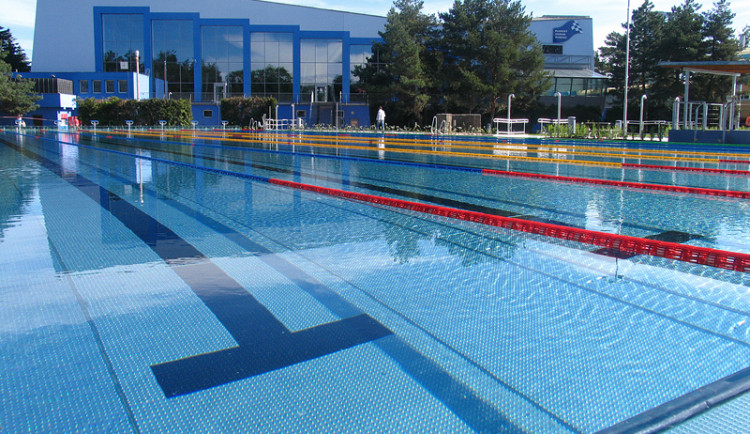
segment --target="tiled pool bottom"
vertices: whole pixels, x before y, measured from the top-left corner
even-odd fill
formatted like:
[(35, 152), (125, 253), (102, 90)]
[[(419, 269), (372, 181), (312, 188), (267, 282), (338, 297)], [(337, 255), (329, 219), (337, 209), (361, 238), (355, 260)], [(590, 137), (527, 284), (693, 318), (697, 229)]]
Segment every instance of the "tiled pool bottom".
[[(0, 257), (2, 284), (2, 409), (1, 427), (10, 431), (208, 432), (265, 431), (596, 431), (748, 366), (746, 329), (731, 329), (744, 315), (699, 304), (694, 298), (721, 291), (725, 303), (744, 313), (741, 285), (639, 264), (621, 263), (624, 280), (606, 275), (612, 263), (568, 247), (532, 238), (524, 240), (472, 226), (226, 178), (194, 180), (201, 175), (153, 164), (152, 174), (169, 170), (181, 189), (136, 175), (128, 182), (116, 161), (78, 160), (75, 167), (47, 149), (26, 142), (27, 149), (49, 160), (49, 164), (5, 148), (0, 155), (0, 188), (5, 196)], [(169, 398), (153, 367), (203, 354), (222, 354), (238, 345), (264, 349), (250, 358), (255, 366), (294, 356), (303, 345), (279, 345), (290, 335), (365, 315), (390, 332), (365, 321), (313, 337), (312, 353), (325, 343), (346, 341), (346, 330), (365, 329), (363, 342), (255, 375)], [(182, 386), (247, 368), (219, 359), (175, 382)], [(640, 281), (658, 275), (673, 291), (692, 291), (693, 300), (659, 293), (659, 289)], [(307, 246), (289, 250), (283, 233), (303, 231)], [(743, 425), (739, 416), (720, 425), (723, 432)], [(226, 304), (253, 312), (239, 320)], [(245, 289), (257, 303), (240, 295), (229, 279)], [(196, 249), (184, 256), (184, 242)]]

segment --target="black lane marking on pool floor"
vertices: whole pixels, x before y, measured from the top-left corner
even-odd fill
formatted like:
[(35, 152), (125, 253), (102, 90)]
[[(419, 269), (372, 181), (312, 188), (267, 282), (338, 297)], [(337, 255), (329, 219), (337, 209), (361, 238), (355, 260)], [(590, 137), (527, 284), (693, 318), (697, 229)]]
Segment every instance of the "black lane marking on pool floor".
[[(399, 337), (389, 332), (389, 334), (371, 342), (389, 356), (413, 379), (439, 400), (457, 416), (477, 432), (501, 432), (519, 433), (524, 432), (502, 414), (499, 410), (483, 400), (471, 389), (456, 379), (432, 360), (424, 356)], [(293, 281), (333, 312), (356, 313), (361, 311), (314, 278), (264, 247), (256, 244), (243, 235), (215, 220), (177, 202), (171, 201), (170, 206), (194, 216), (199, 216), (202, 223), (206, 223), (213, 229), (259, 256), (264, 261)], [(39, 163), (44, 167), (64, 179), (70, 181), (70, 175), (62, 176), (61, 166), (42, 156), (4, 140), (0, 138), (1, 142)], [(564, 427), (573, 432), (580, 432), (568, 423), (519, 392), (511, 389), (511, 391)], [(99, 197), (118, 202), (125, 202), (122, 198), (99, 186)], [(76, 173), (75, 178), (88, 181), (92, 186), (97, 186)], [(98, 203), (102, 204), (96, 197), (86, 194)], [(211, 365), (210, 370), (216, 370), (222, 367)], [(96, 188), (88, 188), (91, 193), (95, 192)], [(238, 351), (237, 347), (228, 349)]]
[(661, 432), (670, 429), (719, 405), (750, 391), (750, 367), (749, 367), (660, 405), (603, 430), (599, 431), (599, 434), (642, 433), (652, 433)]
[[(80, 175), (63, 174), (60, 166), (38, 155), (36, 160), (46, 168), (64, 179), (112, 214), (162, 258), (212, 312), (237, 342), (237, 347), (151, 366), (151, 368), (166, 397), (172, 397), (206, 389), (310, 360), (392, 334), (387, 328), (365, 313), (292, 333), (274, 315), (238, 283), (192, 245), (158, 221), (112, 192)], [(31, 152), (23, 150), (27, 157)]]

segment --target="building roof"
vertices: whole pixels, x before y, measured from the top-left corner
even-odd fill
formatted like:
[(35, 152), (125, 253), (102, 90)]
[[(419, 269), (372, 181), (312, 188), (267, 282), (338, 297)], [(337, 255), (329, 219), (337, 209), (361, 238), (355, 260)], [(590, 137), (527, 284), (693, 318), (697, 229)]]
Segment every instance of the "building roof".
[(608, 77), (594, 71), (590, 69), (561, 69), (548, 69), (544, 70), (549, 74), (550, 77), (559, 78), (576, 78), (599, 79), (607, 79)]
[(657, 65), (666, 68), (671, 68), (702, 72), (720, 75), (750, 74), (750, 61), (704, 61), (702, 62), (661, 62)]

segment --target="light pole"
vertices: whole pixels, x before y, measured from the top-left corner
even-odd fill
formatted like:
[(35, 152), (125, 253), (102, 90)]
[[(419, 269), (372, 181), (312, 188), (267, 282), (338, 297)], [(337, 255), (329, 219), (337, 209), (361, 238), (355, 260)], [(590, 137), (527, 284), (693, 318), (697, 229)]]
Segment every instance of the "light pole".
[(166, 55), (165, 53), (164, 64), (164, 81), (163, 85), (164, 89), (164, 97), (167, 97), (167, 88), (168, 90), (167, 81), (167, 64)]
[(140, 83), (139, 77), (140, 73), (139, 64), (139, 50), (135, 51), (136, 74), (135, 80), (136, 82), (136, 100), (139, 101), (140, 99), (140, 86), (139, 81)]
[(557, 119), (557, 125), (559, 129), (559, 127), (561, 123), (561, 98), (562, 94), (558, 91), (559, 92), (555, 92), (554, 96), (556, 96), (558, 100)]
[(515, 97), (516, 96), (512, 93), (508, 95), (508, 106), (507, 110), (508, 112), (507, 116), (508, 124), (507, 128), (508, 130), (508, 136), (509, 134), (510, 136), (512, 127), (511, 122), (511, 99)]
[(644, 118), (644, 114), (645, 100), (647, 99), (647, 95), (645, 94), (641, 96), (640, 115), (640, 119), (639, 134), (641, 138), (642, 140), (643, 138)]
[(628, 0), (627, 6), (626, 29), (626, 53), (624, 97), (623, 118), (623, 127), (624, 137), (627, 138), (628, 110), (628, 98), (629, 76), (629, 62), (630, 40), (630, 0)]

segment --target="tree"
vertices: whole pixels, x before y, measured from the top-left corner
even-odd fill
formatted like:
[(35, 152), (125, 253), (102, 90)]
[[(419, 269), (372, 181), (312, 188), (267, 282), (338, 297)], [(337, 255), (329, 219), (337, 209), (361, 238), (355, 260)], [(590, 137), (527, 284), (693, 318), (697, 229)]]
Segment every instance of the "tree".
[[(714, 4), (714, 9), (703, 14), (704, 20), (703, 30), (704, 44), (707, 60), (714, 61), (731, 61), (737, 59), (740, 48), (739, 42), (735, 37), (732, 25), (735, 15), (729, 8), (729, 1), (721, 0)], [(719, 77), (714, 75), (704, 76), (704, 84), (700, 94), (705, 101), (723, 101), (724, 97), (732, 93), (731, 79), (727, 77)]]
[(0, 52), (7, 53), (4, 61), (10, 65), (11, 71), (20, 72), (30, 72), (30, 63), (25, 53), (12, 35), (9, 29), (0, 26)]
[(511, 93), (515, 94), (520, 107), (526, 106), (535, 100), (540, 93), (550, 86), (544, 71), (544, 59), (541, 46), (529, 28), (531, 19), (519, 1), (500, 0), (457, 0), (450, 11), (439, 15), (443, 21), (441, 49), (445, 56), (444, 81), (446, 97), (452, 105), (466, 112), (487, 114), (492, 118), (499, 109), (498, 100), (504, 100)]
[(429, 80), (424, 65), (427, 54), (427, 43), (436, 25), (435, 17), (422, 13), (423, 2), (419, 0), (396, 0), (388, 13), (384, 31), (379, 33), (384, 41), (373, 44), (373, 50), (379, 53), (379, 62), (375, 62), (375, 56), (370, 57), (366, 66), (355, 68), (355, 74), (360, 80), (360, 87), (367, 92), (382, 96), (384, 101), (370, 100), (373, 105), (386, 105), (391, 123), (411, 124), (422, 120), (422, 113), (429, 100)]
[[(685, 0), (682, 4), (675, 6), (665, 15), (654, 11), (650, 0), (646, 0), (641, 7), (633, 11), (630, 33), (631, 43), (630, 87), (632, 99), (629, 105), (635, 111), (638, 106), (637, 98), (646, 93), (648, 97), (651, 118), (670, 119), (672, 109), (672, 100), (684, 92), (684, 73), (678, 69), (664, 69), (658, 66), (659, 62), (688, 62), (735, 59), (740, 46), (732, 34), (731, 22), (735, 15), (729, 10), (729, 3), (725, 0), (719, 0), (711, 11), (700, 13), (701, 6), (694, 0)], [(607, 38), (605, 47), (599, 48), (606, 69), (611, 75), (611, 85), (615, 88), (614, 95), (621, 103), (623, 95), (626, 39), (623, 34), (613, 32)], [(694, 73), (690, 83), (690, 99), (694, 101), (721, 101), (730, 91), (728, 78)], [(636, 115), (632, 111), (628, 117)]]
[(14, 76), (11, 70), (11, 66), (4, 61), (6, 54), (0, 51), (0, 110), (6, 113), (14, 116), (23, 115), (40, 107), (35, 102), (42, 98), (33, 92), (35, 85), (34, 81), (23, 79), (19, 76)]

